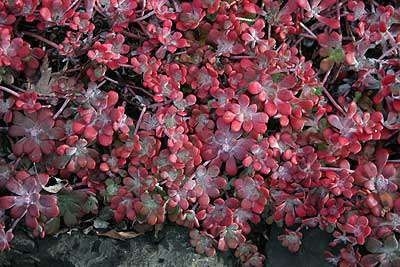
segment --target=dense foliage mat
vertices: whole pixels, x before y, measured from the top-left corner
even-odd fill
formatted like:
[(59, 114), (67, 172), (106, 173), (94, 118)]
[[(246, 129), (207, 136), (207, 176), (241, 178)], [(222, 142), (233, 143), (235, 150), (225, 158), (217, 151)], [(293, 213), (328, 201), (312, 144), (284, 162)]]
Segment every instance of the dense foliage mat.
[(318, 227), (333, 236), (325, 256), (329, 263), (342, 266), (400, 266), (399, 234), (400, 230), (399, 153), (400, 134), (400, 10), (398, 1), (320, 0), (257, 1), (253, 0), (196, 0), (189, 2), (168, 0), (4, 0), (0, 5), (0, 251), (12, 247), (13, 231), (18, 225), (26, 225), (37, 237), (57, 233), (68, 227), (83, 227), (85, 232), (118, 229), (119, 237), (133, 231), (158, 230), (166, 220), (190, 228), (191, 243), (197, 252), (213, 256), (217, 250), (232, 250), (245, 266), (261, 266), (265, 257), (251, 239), (255, 226), (276, 223), (284, 228), (278, 239), (292, 252), (299, 251), (305, 229)]

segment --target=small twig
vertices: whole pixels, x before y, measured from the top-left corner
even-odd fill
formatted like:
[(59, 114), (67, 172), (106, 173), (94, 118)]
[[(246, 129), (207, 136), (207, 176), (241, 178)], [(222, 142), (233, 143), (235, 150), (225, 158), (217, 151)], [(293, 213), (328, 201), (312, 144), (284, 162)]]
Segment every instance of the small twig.
[(81, 70), (81, 67), (77, 67), (75, 68), (67, 69), (63, 71), (55, 72), (51, 73), (51, 76), (55, 76), (59, 75), (73, 72)]
[(100, 82), (97, 86), (97, 88), (99, 88), (103, 86), (107, 81), (105, 78), (104, 80)]
[(323, 86), (325, 83), (326, 83), (329, 76), (332, 70), (332, 66), (326, 73), (322, 81)]
[(145, 15), (138, 18), (132, 21), (135, 22), (139, 22), (144, 20), (155, 14), (155, 11), (153, 10), (151, 11)]
[(16, 226), (21, 219), (26, 215), (27, 211), (26, 209), (23, 214), (18, 218), (15, 220), (14, 221), (12, 225), (8, 231), (11, 231), (9, 230), (13, 231)]
[(128, 37), (132, 38), (133, 39), (139, 39), (142, 38), (138, 35), (137, 34), (126, 31), (122, 31), (122, 33)]
[(234, 1), (229, 4), (228, 5), (229, 8), (236, 4), (238, 1), (239, 0), (236, 0)]
[(129, 84), (128, 83), (127, 87), (133, 89), (139, 90), (153, 99), (154, 97), (151, 93), (147, 91), (143, 88)]
[(133, 135), (136, 136), (136, 134), (137, 134), (141, 123), (143, 119), (143, 117), (147, 109), (148, 108), (144, 105), (143, 104), (142, 110), (139, 117), (137, 122), (135, 128)]
[(384, 59), (387, 55), (388, 57), (391, 53), (396, 52), (397, 54), (397, 51), (396, 51), (398, 47), (396, 46), (393, 47), (384, 52), (378, 59), (378, 61)]
[(104, 79), (112, 83), (119, 85), (118, 81), (112, 79), (106, 76), (104, 76)]
[(323, 91), (330, 101), (336, 108), (337, 109), (344, 115), (346, 115), (346, 113), (343, 109), (334, 99), (327, 89), (326, 90), (325, 84), (327, 81), (329, 74), (331, 73), (332, 67), (331, 67), (325, 75), (325, 76), (322, 82), (322, 87)]
[(347, 171), (349, 173), (353, 173), (356, 171), (349, 169), (344, 168), (330, 167), (320, 167), (320, 170), (323, 171), (336, 171), (334, 172), (343, 171)]
[(251, 23), (255, 21), (255, 19), (251, 19), (242, 17), (236, 17), (236, 19), (240, 21), (251, 22)]
[(187, 50), (185, 50), (183, 51), (175, 52), (173, 55), (175, 56), (185, 54), (187, 54)]
[(63, 111), (66, 107), (70, 101), (70, 100), (68, 97), (64, 102), (60, 108), (57, 112), (58, 113), (54, 114), (53, 119), (55, 120)]
[(20, 92), (24, 93), (27, 91), (19, 87), (12, 84), (10, 84), (9, 87), (11, 87), (11, 88)]
[(70, 186), (74, 189), (75, 189), (82, 186), (87, 186), (87, 183), (83, 182), (78, 182), (80, 183), (73, 184)]
[(52, 47), (58, 50), (59, 49), (59, 45), (54, 42), (51, 41), (35, 33), (23, 31), (22, 34), (25, 35), (32, 37), (47, 44)]
[(387, 163), (398, 164), (400, 164), (400, 159), (395, 159), (391, 160), (387, 160)]
[(399, 46), (391, 33), (387, 30), (386, 33), (389, 37), (389, 40), (392, 46), (400, 50), (399, 47)]
[(75, 1), (74, 1), (64, 13), (65, 14), (73, 8), (74, 8), (74, 6), (78, 4), (81, 0), (77, 0)]
[(315, 40), (317, 39), (313, 36), (308, 34), (302, 33), (298, 35), (309, 39)]
[(255, 59), (256, 57), (257, 56), (243, 55), (241, 56), (239, 55), (235, 56), (231, 56), (228, 58), (233, 59)]
[(169, 100), (161, 103), (155, 103), (147, 106), (147, 108), (153, 108), (151, 109), (158, 107), (170, 104), (170, 103), (173, 101)]
[(98, 6), (96, 3), (94, 6), (94, 8), (96, 11), (97, 12), (104, 17), (107, 17)]
[(317, 37), (306, 25), (301, 22), (299, 23), (301, 27), (305, 30), (312, 36), (313, 36), (313, 38), (317, 39)]
[(143, 0), (143, 5), (141, 13), (141, 16), (145, 16), (144, 15), (146, 8), (147, 3), (146, 0)]
[(121, 64), (118, 66), (123, 67), (130, 68), (134, 68), (134, 66), (127, 64)]
[(18, 98), (21, 97), (19, 96), (21, 95), (16, 92), (6, 87), (2, 86), (0, 86), (0, 90), (1, 90), (10, 94)]

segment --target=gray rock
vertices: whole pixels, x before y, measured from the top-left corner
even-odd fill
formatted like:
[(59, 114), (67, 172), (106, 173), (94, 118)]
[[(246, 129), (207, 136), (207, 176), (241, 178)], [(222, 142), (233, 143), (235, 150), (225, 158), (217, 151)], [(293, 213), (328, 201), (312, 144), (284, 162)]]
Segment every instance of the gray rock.
[(231, 253), (220, 253), (214, 258), (196, 254), (194, 250), (189, 243), (188, 230), (184, 228), (172, 226), (166, 226), (159, 234), (162, 238), (156, 239), (152, 233), (147, 234), (128, 240), (116, 240), (109, 238), (75, 232), (70, 235), (61, 235), (57, 237), (48, 237), (42, 240), (38, 240), (36, 249), (32, 251), (29, 245), (19, 246), (23, 251), (14, 249), (6, 253), (0, 254), (0, 266), (37, 266), (44, 267), (48, 266), (67, 267), (93, 267), (98, 266), (105, 267), (110, 266), (114, 267), (118, 266), (122, 267), (135, 266), (143, 267), (148, 266), (154, 267), (161, 266), (183, 266), (204, 267), (213, 266), (217, 267), (230, 266), (234, 266), (236, 261)]
[(324, 252), (328, 247), (330, 239), (330, 234), (327, 233), (318, 229), (311, 229), (303, 232), (302, 245), (299, 252), (295, 253), (289, 252), (287, 248), (282, 246), (277, 237), (282, 234), (283, 230), (275, 225), (272, 226), (270, 239), (266, 245), (267, 265), (265, 266), (274, 267), (289, 267), (293, 266), (300, 267), (330, 267), (331, 265), (324, 260)]
[(20, 232), (17, 232), (13, 240), (13, 248), (14, 248), (19, 251), (27, 253), (32, 252), (30, 253), (34, 252), (35, 248), (35, 244), (34, 240), (33, 240), (24, 233)]

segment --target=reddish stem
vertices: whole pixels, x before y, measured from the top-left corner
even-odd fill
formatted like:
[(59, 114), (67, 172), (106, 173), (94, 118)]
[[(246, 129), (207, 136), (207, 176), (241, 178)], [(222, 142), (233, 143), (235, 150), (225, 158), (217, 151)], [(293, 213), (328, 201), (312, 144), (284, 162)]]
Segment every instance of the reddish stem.
[(244, 55), (240, 56), (240, 55), (238, 56), (231, 56), (228, 58), (233, 59), (255, 59), (256, 57), (257, 56)]
[(137, 133), (139, 129), (141, 123), (143, 119), (143, 117), (147, 109), (146, 106), (143, 105), (143, 107), (137, 122), (135, 128), (133, 135), (136, 136)]
[(46, 38), (43, 37), (35, 33), (29, 32), (24, 31), (23, 33), (22, 31), (22, 34), (32, 37), (47, 44), (52, 47), (58, 50), (59, 49), (59, 45), (54, 42), (51, 41)]
[(129, 37), (133, 39), (140, 39), (141, 37), (139, 35), (126, 31), (121, 32), (128, 37)]
[(336, 108), (337, 109), (344, 115), (346, 115), (346, 113), (343, 109), (334, 99), (327, 89), (326, 90), (325, 84), (327, 81), (329, 75), (330, 75), (332, 68), (332, 66), (325, 75), (325, 76), (322, 82), (322, 87), (323, 91), (330, 101)]

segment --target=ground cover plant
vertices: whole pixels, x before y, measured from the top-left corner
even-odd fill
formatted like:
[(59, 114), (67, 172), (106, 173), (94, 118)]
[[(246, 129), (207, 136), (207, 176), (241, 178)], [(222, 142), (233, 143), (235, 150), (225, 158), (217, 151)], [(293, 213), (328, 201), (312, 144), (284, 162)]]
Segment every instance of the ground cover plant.
[(190, 228), (191, 243), (197, 252), (212, 256), (219, 250), (225, 251), (231, 249), (244, 266), (262, 266), (265, 257), (249, 237), (257, 224), (275, 222), (286, 230), (278, 239), (293, 253), (300, 249), (303, 229), (317, 227), (332, 234), (332, 241), (326, 252), (326, 261), (339, 266), (400, 266), (399, 238), (400, 228), (400, 133), (400, 9), (398, 1), (320, 0), (257, 1), (253, 0), (196, 0), (189, 2), (174, 0), (4, 0), (0, 5), (0, 251), (12, 247), (13, 229), (24, 224), (36, 236), (55, 234), (61, 229), (78, 225), (93, 229), (118, 227), (122, 229), (158, 229), (167, 221)]

